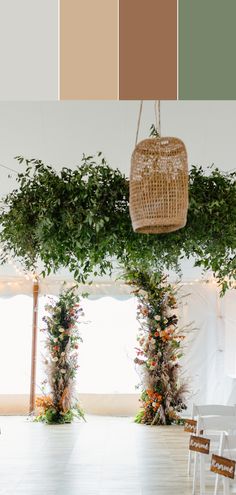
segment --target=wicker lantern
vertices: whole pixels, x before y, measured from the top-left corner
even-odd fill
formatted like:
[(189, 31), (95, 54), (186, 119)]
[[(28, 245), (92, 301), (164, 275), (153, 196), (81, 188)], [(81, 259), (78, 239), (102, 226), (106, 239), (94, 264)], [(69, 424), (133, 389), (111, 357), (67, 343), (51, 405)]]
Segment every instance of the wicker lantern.
[(138, 233), (168, 233), (179, 229), (185, 226), (187, 220), (188, 198), (188, 177), (187, 154), (184, 143), (180, 139), (172, 137), (156, 137), (143, 140), (137, 144), (132, 155), (131, 163), (130, 186), (130, 214), (134, 231)]

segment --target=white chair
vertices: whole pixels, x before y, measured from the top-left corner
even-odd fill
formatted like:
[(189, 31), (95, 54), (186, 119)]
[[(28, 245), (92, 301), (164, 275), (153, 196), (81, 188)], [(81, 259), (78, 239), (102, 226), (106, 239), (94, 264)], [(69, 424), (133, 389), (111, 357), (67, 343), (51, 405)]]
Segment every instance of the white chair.
[[(197, 419), (197, 417), (202, 416), (200, 417), (207, 416), (236, 416), (236, 406), (231, 406), (215, 404), (211, 404), (205, 405), (207, 404), (199, 405), (193, 404), (192, 409), (192, 419)], [(189, 451), (188, 456), (188, 474), (190, 477), (191, 473), (191, 462), (193, 458), (192, 453), (193, 452)]]
[[(230, 433), (236, 432), (236, 415), (232, 416), (210, 416), (198, 417), (197, 424), (197, 435), (200, 435), (200, 432), (203, 432), (203, 436), (210, 438), (211, 442), (211, 453), (212, 451), (212, 441), (217, 441), (217, 447), (214, 448), (215, 452), (219, 450), (219, 446), (222, 431), (223, 432), (232, 434)], [(193, 477), (192, 494), (195, 495), (196, 494), (197, 480), (197, 468), (199, 463), (200, 473), (200, 495), (205, 495), (205, 462), (207, 458), (209, 461), (209, 455), (194, 452), (194, 468)], [(215, 489), (217, 494), (218, 484), (218, 478), (216, 478)]]
[[(236, 461), (236, 435), (228, 435), (224, 432), (222, 432), (221, 437), (218, 455), (232, 459)], [(230, 495), (231, 491), (230, 490), (230, 479), (226, 477), (216, 474), (215, 487), (214, 491), (214, 495), (218, 495), (218, 489), (219, 481), (220, 477), (222, 479), (223, 487), (223, 494), (226, 495)]]

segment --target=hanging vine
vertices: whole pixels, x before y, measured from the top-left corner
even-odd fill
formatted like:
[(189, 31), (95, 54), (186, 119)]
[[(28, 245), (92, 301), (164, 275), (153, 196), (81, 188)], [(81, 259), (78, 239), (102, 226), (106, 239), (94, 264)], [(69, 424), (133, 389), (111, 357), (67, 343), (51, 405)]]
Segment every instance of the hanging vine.
[(132, 229), (129, 213), (129, 184), (127, 179), (118, 169), (114, 170), (109, 166), (100, 152), (97, 157), (83, 156), (80, 166), (73, 170), (66, 168), (57, 173), (52, 167), (44, 165), (41, 160), (26, 160), (22, 157), (16, 157), (20, 163), (25, 162), (26, 170), (18, 175), (18, 188), (14, 190), (3, 199), (0, 220), (1, 229), (0, 240), (3, 250), (0, 257), (2, 264), (6, 261), (9, 253), (18, 258), (27, 270), (34, 270), (39, 260), (43, 262), (44, 268), (41, 274), (45, 275), (62, 267), (67, 267), (73, 274), (77, 281), (82, 282), (95, 275), (111, 271), (114, 265), (152, 268), (163, 271), (171, 268), (179, 270), (182, 257), (193, 257), (196, 265), (201, 266), (203, 270), (212, 270), (219, 282), (223, 294), (236, 278), (236, 191), (235, 172), (225, 173), (211, 166), (206, 172), (201, 167), (192, 166), (189, 175), (189, 205), (187, 226), (179, 231), (159, 235), (135, 234)]

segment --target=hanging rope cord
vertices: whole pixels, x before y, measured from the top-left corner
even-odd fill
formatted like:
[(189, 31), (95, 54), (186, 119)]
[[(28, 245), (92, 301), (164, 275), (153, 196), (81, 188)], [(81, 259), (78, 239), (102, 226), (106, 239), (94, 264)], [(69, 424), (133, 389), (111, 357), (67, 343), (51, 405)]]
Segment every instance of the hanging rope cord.
[[(161, 104), (160, 100), (155, 100), (154, 106), (155, 118), (156, 129), (160, 139), (161, 135)], [(140, 127), (141, 119), (143, 108), (143, 100), (141, 100), (140, 103), (139, 111), (138, 116), (137, 127), (135, 143), (135, 147), (137, 145), (138, 141)]]
[(17, 175), (18, 175), (18, 172), (15, 170), (9, 167), (2, 164), (0, 164), (0, 168), (2, 168), (14, 173)]
[(161, 104), (160, 100), (156, 100), (154, 105), (155, 113), (156, 125), (156, 129), (159, 135), (160, 138), (161, 136)]

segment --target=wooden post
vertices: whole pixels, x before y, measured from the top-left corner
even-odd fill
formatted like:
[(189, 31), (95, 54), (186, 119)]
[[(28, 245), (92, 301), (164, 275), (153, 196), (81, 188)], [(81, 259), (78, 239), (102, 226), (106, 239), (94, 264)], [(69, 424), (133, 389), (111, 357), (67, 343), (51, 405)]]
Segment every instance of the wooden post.
[(31, 360), (31, 374), (30, 391), (29, 414), (33, 414), (35, 407), (35, 394), (36, 374), (36, 367), (37, 361), (36, 357), (37, 349), (37, 335), (38, 313), (38, 308), (39, 286), (39, 282), (37, 276), (33, 281), (33, 309), (32, 332), (32, 337)]

